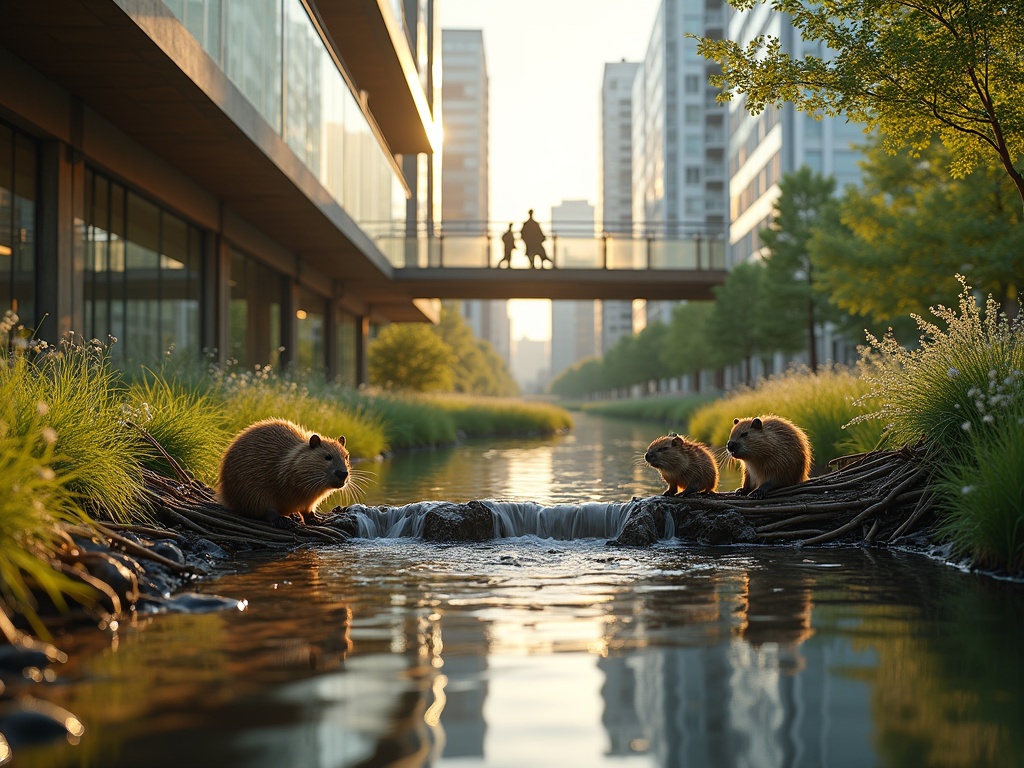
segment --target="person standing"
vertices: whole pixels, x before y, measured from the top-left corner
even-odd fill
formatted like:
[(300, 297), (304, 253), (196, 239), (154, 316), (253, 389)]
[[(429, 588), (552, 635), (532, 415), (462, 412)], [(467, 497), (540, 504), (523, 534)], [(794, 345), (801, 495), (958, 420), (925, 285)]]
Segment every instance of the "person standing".
[(511, 256), (516, 246), (515, 237), (513, 230), (513, 224), (509, 223), (507, 231), (502, 236), (502, 240), (504, 251), (504, 255), (497, 265), (500, 268), (503, 264), (511, 269)]
[(543, 243), (546, 238), (539, 224), (534, 218), (534, 212), (531, 208), (528, 212), (528, 218), (523, 224), (520, 231), (520, 237), (523, 242), (527, 257), (530, 261), (530, 268), (536, 268), (534, 261), (535, 256), (540, 258), (539, 267), (543, 268), (544, 261), (550, 262), (554, 268), (554, 263), (546, 253)]

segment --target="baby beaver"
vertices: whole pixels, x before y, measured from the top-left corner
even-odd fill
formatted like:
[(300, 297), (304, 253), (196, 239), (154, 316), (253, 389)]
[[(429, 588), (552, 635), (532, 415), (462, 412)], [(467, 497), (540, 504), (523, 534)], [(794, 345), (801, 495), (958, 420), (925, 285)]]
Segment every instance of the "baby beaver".
[(737, 493), (759, 499), (772, 490), (806, 481), (809, 476), (812, 464), (811, 445), (805, 432), (799, 427), (787, 419), (772, 415), (766, 415), (761, 417), (736, 419), (726, 447), (733, 459), (739, 460), (742, 465), (742, 484)]
[(663, 495), (672, 496), (679, 494), (685, 496), (704, 491), (714, 492), (717, 488), (719, 477), (717, 464), (709, 450), (702, 444), (688, 440), (678, 435), (673, 434), (657, 438), (649, 445), (644, 455), (645, 462), (658, 470), (668, 486)]
[(320, 501), (345, 485), (349, 478), (350, 466), (344, 436), (336, 440), (321, 437), (292, 422), (281, 419), (268, 419), (252, 423), (235, 438), (222, 458), (216, 497), (220, 504), (242, 516), (265, 520), (276, 526), (283, 526), (283, 520), (297, 514), (310, 523)]

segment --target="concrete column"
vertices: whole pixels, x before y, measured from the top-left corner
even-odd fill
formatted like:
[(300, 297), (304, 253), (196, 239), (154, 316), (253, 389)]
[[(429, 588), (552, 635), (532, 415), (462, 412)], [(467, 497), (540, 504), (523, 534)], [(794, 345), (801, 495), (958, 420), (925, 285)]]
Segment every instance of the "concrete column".
[[(83, 333), (85, 328), (84, 305), (84, 246), (83, 242), (84, 216), (85, 167), (82, 156), (60, 141), (46, 141), (39, 144), (40, 166), (36, 230), (38, 234), (36, 257), (36, 316), (33, 321), (38, 327), (38, 337), (54, 341), (69, 332)], [(29, 323), (34, 319), (24, 318)]]

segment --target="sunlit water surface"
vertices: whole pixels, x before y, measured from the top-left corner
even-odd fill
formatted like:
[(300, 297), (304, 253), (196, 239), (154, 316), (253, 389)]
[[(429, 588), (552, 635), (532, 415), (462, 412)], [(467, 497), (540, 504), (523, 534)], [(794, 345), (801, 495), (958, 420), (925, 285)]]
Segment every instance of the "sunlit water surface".
[[(19, 752), (14, 765), (177, 766), (692, 766), (1024, 766), (1024, 589), (916, 556), (879, 550), (767, 548), (689, 548), (668, 540), (649, 550), (612, 548), (599, 538), (566, 541), (527, 535), (478, 544), (436, 545), (409, 538), (358, 540), (347, 546), (246, 559), (222, 577), (199, 584), (199, 590), (249, 601), (244, 610), (142, 618), (110, 636), (81, 632), (61, 640), (73, 659), (46, 696), (77, 714), (87, 725), (82, 743)], [(554, 504), (620, 502), (661, 491), (658, 475), (633, 461), (660, 429), (583, 417), (570, 437), (461, 446), (450, 451), (414, 454), (371, 467), (380, 481), (364, 503), (401, 505), (425, 499), (500, 498)]]

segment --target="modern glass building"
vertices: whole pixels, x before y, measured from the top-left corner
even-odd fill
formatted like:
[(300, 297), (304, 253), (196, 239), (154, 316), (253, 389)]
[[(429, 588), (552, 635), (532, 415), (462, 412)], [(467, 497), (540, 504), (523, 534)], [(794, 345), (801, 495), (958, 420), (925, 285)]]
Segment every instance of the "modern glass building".
[(371, 321), (436, 320), (436, 303), (410, 300), (393, 290), (393, 262), (374, 240), (408, 219), (433, 222), (439, 150), (439, 85), (431, 78), (440, 41), (431, 0), (321, 0), (49, 0), (45, 3), (0, 2), (0, 311), (10, 309), (48, 341), (73, 331), (89, 338), (117, 337), (111, 353), (125, 361), (155, 361), (171, 348), (182, 354), (206, 353), (247, 367), (266, 364), (320, 372), (353, 384), (365, 380), (364, 351)]

